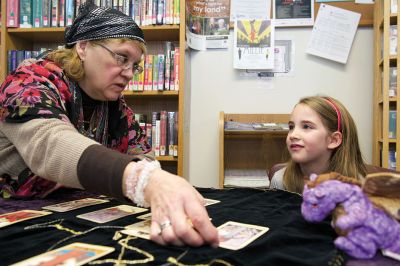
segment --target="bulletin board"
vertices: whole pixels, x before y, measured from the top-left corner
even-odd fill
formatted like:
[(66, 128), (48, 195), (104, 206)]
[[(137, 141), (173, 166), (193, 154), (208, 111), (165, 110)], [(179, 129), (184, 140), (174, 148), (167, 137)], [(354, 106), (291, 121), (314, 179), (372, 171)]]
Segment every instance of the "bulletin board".
[[(352, 11), (359, 13), (361, 13), (361, 17), (360, 21), (359, 26), (373, 26), (373, 24), (374, 4), (356, 4), (353, 2), (328, 2), (324, 4), (326, 4), (337, 7)], [(315, 19), (316, 17), (321, 3), (315, 3), (314, 9), (315, 13)]]
[[(372, 27), (373, 26), (374, 4), (356, 4), (353, 2), (328, 2), (324, 4), (326, 4), (337, 7), (352, 11), (359, 13), (361, 13), (361, 17), (360, 19), (359, 26), (368, 26)], [(315, 14), (314, 18), (316, 18), (321, 3), (316, 3), (315, 1), (314, 6), (314, 10)], [(233, 24), (231, 21), (230, 26), (230, 28), (233, 29)], [(272, 7), (271, 9), (271, 18), (272, 16)]]

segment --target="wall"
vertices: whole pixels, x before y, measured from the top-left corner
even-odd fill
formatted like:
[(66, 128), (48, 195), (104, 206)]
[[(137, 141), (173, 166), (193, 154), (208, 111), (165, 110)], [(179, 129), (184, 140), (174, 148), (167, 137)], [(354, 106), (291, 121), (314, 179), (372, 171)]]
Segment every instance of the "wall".
[(311, 28), (291, 28), (279, 29), (275, 35), (275, 39), (284, 38), (293, 40), (295, 44), (295, 72), (293, 77), (277, 77), (268, 82), (240, 77), (238, 71), (233, 69), (232, 45), (226, 50), (197, 51), (189, 50), (187, 57), (188, 78), (185, 93), (185, 105), (186, 110), (185, 121), (185, 153), (184, 172), (185, 176), (193, 185), (203, 187), (218, 187), (218, 126), (219, 112), (223, 111), (227, 113), (290, 113), (294, 105), (301, 97), (318, 94), (325, 94), (339, 99), (349, 110), (357, 124), (362, 152), (366, 161), (371, 163), (372, 155), (372, 107), (373, 85), (373, 28), (358, 28), (347, 64), (343, 65), (335, 62), (306, 54), (305, 52), (311, 32)]

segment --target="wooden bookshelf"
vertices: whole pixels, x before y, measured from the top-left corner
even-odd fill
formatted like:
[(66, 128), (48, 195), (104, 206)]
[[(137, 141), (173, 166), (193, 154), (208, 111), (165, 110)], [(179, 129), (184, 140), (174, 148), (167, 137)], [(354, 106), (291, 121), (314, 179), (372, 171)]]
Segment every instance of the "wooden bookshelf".
[(225, 172), (230, 169), (250, 170), (257, 169), (265, 169), (265, 178), (267, 178), (267, 170), (271, 168), (274, 164), (284, 162), (288, 159), (288, 153), (286, 147), (286, 142), (287, 130), (274, 130), (270, 131), (262, 130), (225, 130), (225, 122), (230, 121), (244, 123), (288, 123), (290, 114), (228, 114), (220, 111), (219, 126), (219, 187), (223, 189), (225, 182)]
[[(171, 41), (180, 46), (179, 70), (179, 91), (158, 91), (124, 92), (128, 104), (132, 105), (134, 112), (146, 114), (150, 120), (152, 111), (158, 112), (162, 110), (175, 111), (179, 112), (178, 123), (178, 157), (164, 156), (156, 158), (161, 161), (163, 166), (166, 164), (167, 169), (172, 172), (181, 176), (183, 175), (183, 163), (184, 141), (183, 137), (184, 105), (184, 79), (185, 59), (185, 0), (180, 0), (180, 25), (154, 25), (141, 27), (144, 33), (146, 42), (150, 45), (153, 42)], [(7, 53), (10, 50), (34, 50), (35, 47), (42, 44), (63, 45), (65, 27), (35, 28), (6, 28), (6, 1), (1, 1), (2, 21), (0, 29), (0, 83), (4, 80), (8, 72)]]
[[(390, 27), (394, 25), (399, 33), (400, 28), (398, 21), (399, 13), (391, 13), (391, 1), (387, 0), (376, 0), (374, 10), (374, 38), (375, 42), (374, 51), (374, 80), (373, 111), (374, 115), (373, 124), (373, 165), (378, 165), (386, 168), (390, 168), (389, 159), (391, 151), (395, 152), (400, 155), (400, 123), (398, 110), (400, 110), (399, 75), (397, 75), (397, 94), (390, 93), (390, 71), (391, 67), (398, 67), (397, 63), (400, 62), (399, 53), (392, 55), (390, 53)], [(396, 123), (396, 130), (397, 134), (396, 138), (389, 138), (389, 111), (395, 110), (397, 114)], [(395, 165), (396, 170), (400, 170), (400, 162), (398, 159)], [(399, 41), (397, 38), (397, 47), (399, 47)]]

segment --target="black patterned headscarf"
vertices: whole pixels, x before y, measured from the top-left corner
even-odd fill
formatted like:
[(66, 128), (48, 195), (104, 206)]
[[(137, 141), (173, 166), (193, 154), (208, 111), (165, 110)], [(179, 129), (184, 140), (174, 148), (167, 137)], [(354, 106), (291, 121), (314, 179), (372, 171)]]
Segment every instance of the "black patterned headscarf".
[(76, 42), (86, 40), (97, 40), (113, 38), (127, 38), (139, 41), (145, 44), (143, 32), (134, 21), (132, 18), (119, 11), (118, 10), (106, 7), (98, 7), (90, 0), (79, 6), (79, 13), (72, 25), (67, 27), (65, 31), (65, 46), (70, 49)]

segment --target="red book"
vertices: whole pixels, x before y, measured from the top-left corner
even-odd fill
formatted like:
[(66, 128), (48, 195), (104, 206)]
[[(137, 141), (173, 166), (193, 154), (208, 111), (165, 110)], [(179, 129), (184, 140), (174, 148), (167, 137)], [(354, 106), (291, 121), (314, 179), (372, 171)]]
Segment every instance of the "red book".
[(19, 27), (19, 0), (7, 0), (7, 5), (6, 3), (7, 9), (7, 17), (6, 26), (9, 27)]

